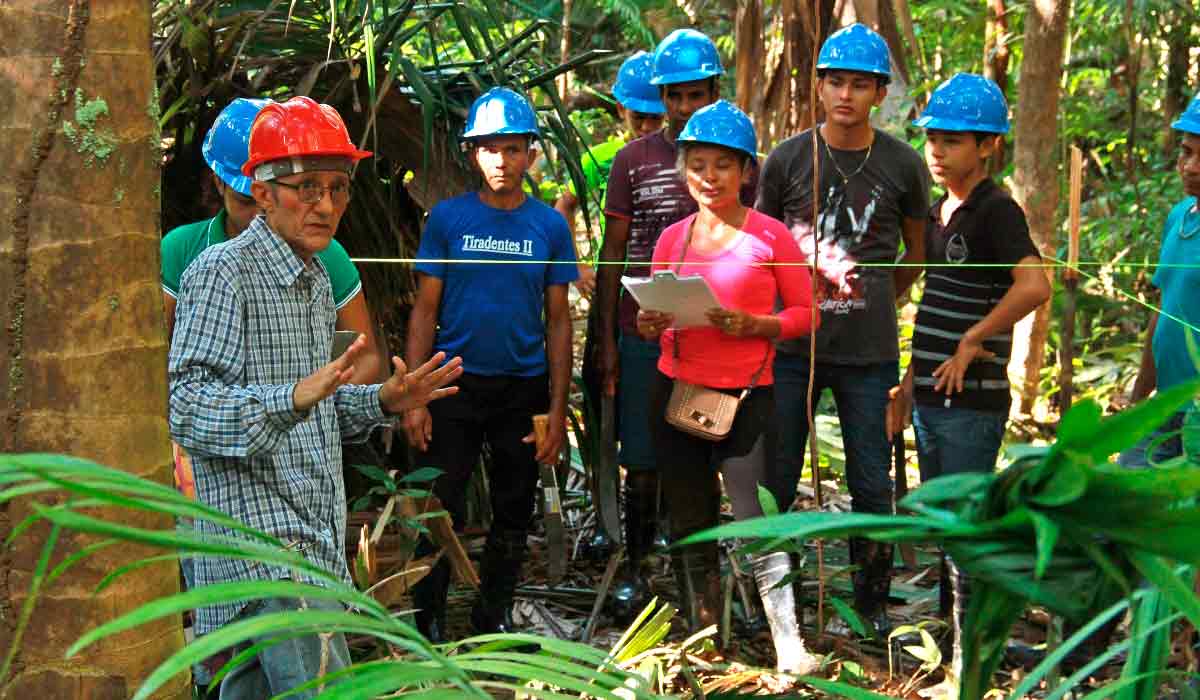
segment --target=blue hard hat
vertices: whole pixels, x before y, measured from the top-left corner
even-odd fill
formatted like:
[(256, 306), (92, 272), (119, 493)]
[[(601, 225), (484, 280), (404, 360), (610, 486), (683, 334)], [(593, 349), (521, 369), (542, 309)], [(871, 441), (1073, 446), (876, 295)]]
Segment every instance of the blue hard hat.
[(1200, 93), (1192, 99), (1183, 115), (1172, 124), (1173, 129), (1182, 131), (1193, 134), (1200, 135)]
[(677, 139), (681, 143), (710, 144), (722, 146), (742, 152), (757, 161), (755, 128), (749, 116), (733, 104), (725, 100), (720, 100), (698, 110), (691, 116)]
[(250, 129), (257, 115), (271, 100), (259, 99), (237, 98), (222, 110), (207, 133), (202, 146), (202, 154), (208, 165), (221, 180), (238, 192), (250, 197), (253, 178), (242, 174), (242, 167), (248, 158)]
[(880, 76), (889, 80), (891, 75), (890, 54), (885, 40), (876, 32), (863, 24), (855, 23), (836, 32), (829, 36), (821, 47), (816, 68), (820, 71), (827, 70), (842, 70), (868, 73)]
[(653, 77), (650, 83), (655, 86), (695, 81), (724, 74), (718, 50), (712, 40), (704, 34), (693, 29), (679, 29), (674, 31), (660, 42), (653, 53)]
[(638, 51), (623, 62), (619, 70), (613, 90), (614, 97), (624, 108), (637, 112), (651, 114), (663, 114), (667, 111), (661, 100), (658, 90), (651, 82), (654, 72), (652, 55), (644, 51)]
[(965, 131), (1004, 134), (1009, 131), (1008, 107), (1002, 92), (996, 83), (982, 76), (968, 73), (959, 73), (942, 83), (932, 94), (930, 101), (919, 117), (911, 123), (915, 126), (927, 129), (951, 131)]
[(462, 137), (465, 140), (489, 136), (504, 135), (529, 135), (535, 137), (541, 137), (534, 109), (528, 100), (521, 94), (511, 89), (503, 87), (494, 87), (478, 97), (471, 105)]

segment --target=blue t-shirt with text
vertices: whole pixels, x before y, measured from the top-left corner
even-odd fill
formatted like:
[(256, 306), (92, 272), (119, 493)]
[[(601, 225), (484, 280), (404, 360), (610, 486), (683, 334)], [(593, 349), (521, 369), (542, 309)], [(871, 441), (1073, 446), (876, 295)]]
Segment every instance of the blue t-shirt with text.
[(443, 287), (434, 349), (463, 359), (464, 372), (482, 375), (536, 376), (547, 372), (545, 351), (544, 294), (549, 285), (565, 285), (578, 278), (573, 242), (565, 220), (557, 211), (531, 197), (514, 210), (500, 210), (484, 204), (475, 191), (441, 202), (432, 209), (425, 226), (417, 256), (416, 271), (442, 279)]
[[(1188, 347), (1187, 334), (1191, 334), (1196, 346), (1200, 351), (1200, 334), (1190, 330), (1176, 319), (1181, 319), (1194, 327), (1200, 327), (1200, 268), (1195, 267), (1200, 262), (1200, 213), (1195, 210), (1197, 201), (1196, 197), (1188, 197), (1173, 208), (1164, 227), (1164, 234), (1158, 268), (1152, 281), (1161, 292), (1161, 304), (1163, 313), (1159, 316), (1153, 339), (1157, 389), (1161, 391), (1194, 378), (1200, 373)], [(1160, 267), (1164, 265), (1183, 265), (1186, 267)]]

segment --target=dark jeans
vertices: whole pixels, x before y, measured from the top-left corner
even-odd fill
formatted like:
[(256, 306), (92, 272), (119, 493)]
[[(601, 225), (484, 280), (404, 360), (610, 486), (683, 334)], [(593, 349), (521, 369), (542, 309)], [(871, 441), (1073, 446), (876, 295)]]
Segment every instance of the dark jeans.
[[(892, 450), (886, 436), (885, 414), (889, 389), (899, 383), (898, 361), (861, 366), (816, 363), (815, 369), (814, 402), (826, 388), (832, 390), (838, 413), (846, 459), (845, 474), (855, 512), (892, 513), (893, 489), (890, 474)], [(807, 401), (809, 363), (807, 358), (779, 353), (774, 362), (776, 404), (780, 434), (778, 468), (771, 489), (782, 511), (788, 509), (793, 502), (804, 462), (808, 436)]]
[(620, 363), (618, 379), (620, 450), (620, 462), (628, 471), (651, 471), (655, 469), (655, 453), (649, 430), (649, 399), (647, 390), (658, 373), (657, 364), (662, 350), (657, 340), (647, 341), (635, 335), (622, 335), (619, 342), (619, 359)]
[(671, 537), (673, 541), (718, 524), (722, 475), (737, 521), (762, 515), (757, 493), (758, 484), (768, 484), (775, 464), (774, 454), (776, 438), (773, 389), (769, 386), (755, 388), (740, 405), (729, 435), (718, 443), (691, 436), (669, 425), (664, 416), (673, 381), (659, 372), (650, 388), (650, 432), (653, 439), (664, 497), (671, 516)]
[(942, 475), (971, 472), (991, 472), (994, 468), (1005, 431), (1007, 415), (959, 407), (947, 408), (938, 406), (916, 405), (913, 412), (913, 422), (917, 441), (918, 457), (922, 483)]
[[(333, 633), (326, 635), (312, 635), (293, 638), (265, 647), (252, 659), (230, 673), (221, 683), (219, 700), (259, 700), (281, 694), (314, 679), (341, 670), (351, 663), (348, 649), (343, 633)], [(237, 619), (242, 620), (266, 614), (308, 609), (327, 611), (345, 611), (341, 603), (325, 599), (287, 599), (274, 598), (250, 602)], [(240, 652), (254, 644), (269, 640), (270, 636), (254, 638), (233, 651)], [(289, 696), (301, 700), (316, 696), (320, 690), (313, 689)]]
[(537, 483), (539, 475), (534, 444), (521, 442), (532, 430), (532, 415), (547, 412), (549, 401), (549, 386), (547, 375), (534, 377), (490, 376), (463, 374), (457, 383), (458, 393), (428, 404), (434, 426), (428, 452), (415, 454), (415, 465), (434, 467), (443, 471), (432, 489), (453, 519), (456, 529), (464, 524), (467, 485), (480, 458), (482, 446), (486, 442), (491, 452), (489, 482), (493, 519), (492, 530), (526, 531), (533, 516)]

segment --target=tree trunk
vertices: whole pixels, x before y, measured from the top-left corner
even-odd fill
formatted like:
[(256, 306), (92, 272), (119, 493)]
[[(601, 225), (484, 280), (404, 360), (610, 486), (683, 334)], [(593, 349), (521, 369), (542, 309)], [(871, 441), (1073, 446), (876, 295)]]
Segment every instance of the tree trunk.
[[(0, 31), (8, 48), (0, 58), (0, 157), (6, 165), (0, 172), (0, 310), (0, 449), (6, 452), (58, 452), (80, 456), (166, 482), (171, 459), (166, 420), (166, 340), (159, 278), (159, 196), (160, 148), (150, 40), (150, 3), (136, 0), (8, 0), (0, 4)], [(149, 672), (184, 643), (178, 615), (106, 639), (72, 660), (63, 660), (65, 648), (85, 632), (148, 601), (178, 592), (178, 566), (165, 563), (131, 572), (96, 596), (92, 591), (101, 577), (149, 553), (124, 545), (95, 553), (41, 592), (7, 685), (0, 688), (0, 698), (127, 700)], [(0, 652), (12, 648), (15, 621), (24, 602), (48, 528), (37, 526), (4, 549), (0, 563)], [(0, 538), (32, 512), (32, 499), (18, 499), (0, 507)], [(122, 511), (123, 523), (145, 527), (172, 528), (169, 518)], [(91, 541), (67, 532), (56, 549), (54, 563)], [(156, 697), (190, 697), (187, 673), (175, 677)]]
[(1186, 13), (1175, 14), (1176, 22), (1172, 24), (1166, 39), (1167, 49), (1167, 75), (1165, 83), (1165, 89), (1163, 114), (1165, 121), (1164, 153), (1169, 156), (1174, 156), (1178, 141), (1178, 135), (1170, 126), (1185, 110), (1190, 98), (1188, 83), (1191, 68), (1190, 49), (1190, 39), (1191, 23), (1185, 21)]
[(771, 119), (761, 118), (757, 124), (759, 142), (764, 148), (811, 126), (811, 103), (814, 97), (811, 93), (810, 75), (814, 59), (814, 46), (818, 47), (831, 32), (835, 0), (817, 0), (813, 3), (796, 0), (782, 0), (776, 15), (778, 27), (773, 27), (769, 34), (779, 37), (766, 55), (762, 110), (758, 114), (773, 115)]
[[(570, 39), (570, 18), (574, 0), (562, 0), (562, 9), (560, 51), (560, 63), (567, 63), (570, 57), (571, 44)], [(570, 77), (570, 71), (564, 73), (557, 77), (559, 99), (565, 102), (569, 93)]]
[(762, 99), (761, 81), (764, 54), (763, 35), (763, 13), (762, 0), (738, 0), (736, 10), (735, 33), (736, 47), (735, 64), (737, 72), (736, 91), (736, 100), (739, 107), (749, 114), (760, 114)]
[[(1008, 98), (1008, 74), (1010, 54), (1008, 47), (1008, 24), (1005, 4), (1004, 0), (988, 0), (988, 5), (984, 51), (984, 76), (997, 84), (1004, 95)], [(1007, 153), (1001, 140), (1001, 145), (990, 159), (988, 165), (989, 174), (995, 176), (1004, 169), (1007, 159)]]
[[(1067, 21), (1070, 11), (1070, 0), (1036, 0), (1030, 4), (1025, 22), (1024, 57), (1020, 68), (1019, 83), (1021, 91), (1015, 115), (1014, 196), (1025, 210), (1033, 240), (1045, 256), (1053, 256), (1055, 252), (1055, 217), (1059, 188), (1057, 183), (1060, 155), (1057, 143), (1057, 121)], [(1020, 367), (1024, 374), (1019, 405), (1021, 413), (1031, 413), (1037, 393), (1040, 372), (1043, 365), (1051, 306), (1047, 303), (1038, 308), (1032, 316), (1022, 320), (1015, 330), (1010, 374)]]

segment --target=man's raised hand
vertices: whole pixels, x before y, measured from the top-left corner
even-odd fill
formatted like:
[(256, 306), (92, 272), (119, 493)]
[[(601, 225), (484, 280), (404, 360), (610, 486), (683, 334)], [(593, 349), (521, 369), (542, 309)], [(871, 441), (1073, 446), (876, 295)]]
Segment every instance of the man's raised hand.
[(462, 375), (462, 359), (457, 357), (445, 362), (445, 352), (438, 352), (426, 362), (412, 372), (408, 372), (405, 363), (398, 357), (393, 356), (392, 360), (395, 370), (394, 374), (379, 389), (379, 400), (385, 411), (392, 414), (397, 414), (409, 409), (424, 407), (430, 402), (456, 393), (459, 389), (454, 386), (446, 386)]
[(293, 389), (293, 408), (299, 412), (308, 411), (326, 398), (334, 394), (339, 387), (347, 383), (354, 372), (354, 362), (359, 353), (366, 348), (366, 337), (360, 334), (342, 355), (298, 382)]

